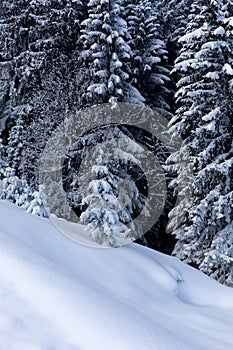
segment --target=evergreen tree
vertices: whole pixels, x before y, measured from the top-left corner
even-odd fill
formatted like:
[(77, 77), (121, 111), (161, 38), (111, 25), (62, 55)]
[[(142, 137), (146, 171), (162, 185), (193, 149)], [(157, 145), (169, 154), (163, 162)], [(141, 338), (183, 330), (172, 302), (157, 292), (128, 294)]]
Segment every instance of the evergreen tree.
[[(221, 282), (233, 287), (233, 236), (232, 232), (233, 210), (233, 144), (232, 142), (230, 150), (225, 156), (221, 164), (219, 164), (218, 169), (222, 176), (225, 185), (224, 194), (221, 193), (215, 203), (213, 215), (217, 218), (217, 222), (221, 230), (214, 236), (210, 247), (206, 253), (203, 261), (200, 266), (201, 270), (207, 273)], [(232, 110), (233, 106), (232, 98), (233, 94), (233, 56), (230, 50), (233, 45), (233, 7), (231, 2), (227, 2), (222, 9), (225, 16), (224, 25), (225, 33), (229, 47), (229, 51), (231, 54), (228, 55), (227, 60), (223, 68), (224, 72), (228, 77), (228, 98), (226, 101), (226, 112), (229, 117), (229, 131), (232, 141), (233, 137), (233, 131), (232, 126), (233, 114)]]
[[(178, 108), (174, 117), (171, 121), (171, 131), (176, 130), (184, 137), (183, 151), (188, 150), (192, 158), (193, 162), (195, 180), (193, 186), (193, 200), (186, 219), (182, 222), (173, 222), (175, 228), (174, 233), (178, 241), (174, 251), (175, 255), (209, 273), (211, 269), (204, 263), (205, 256), (209, 256), (209, 252), (212, 242), (216, 242), (217, 235), (233, 220), (232, 201), (232, 116), (232, 49), (232, 40), (229, 36), (230, 31), (226, 29), (230, 22), (225, 20), (222, 10), (222, 2), (197, 0), (193, 3), (186, 32), (180, 40), (182, 47), (180, 54), (176, 61), (174, 70), (180, 77), (177, 86), (176, 101)], [(183, 208), (185, 197), (175, 213)], [(216, 270), (220, 271), (217, 266), (213, 264), (212, 272)], [(178, 185), (182, 178), (177, 180)], [(215, 273), (215, 277), (220, 275)]]
[(92, 180), (89, 184), (88, 189), (91, 192), (83, 198), (83, 204), (88, 205), (87, 209), (81, 214), (80, 218), (82, 223), (87, 224), (88, 231), (90, 236), (93, 241), (109, 246), (118, 246), (122, 240), (132, 236), (131, 232), (120, 218), (118, 211), (120, 210), (117, 197), (117, 181), (120, 180), (111, 174), (108, 168), (104, 166), (92, 166), (92, 172), (98, 178)]
[(8, 200), (21, 207), (25, 209), (27, 209), (31, 200), (31, 191), (25, 179), (19, 179), (19, 177), (15, 175), (15, 170), (9, 167), (7, 167), (4, 174), (4, 179), (3, 177), (0, 195), (0, 199), (4, 199)]
[(181, 36), (183, 36), (187, 26), (188, 15), (189, 15), (192, 2), (191, 0), (160, 0), (154, 2), (154, 6), (158, 14), (158, 18), (160, 26), (160, 32), (161, 36), (166, 42), (172, 50), (172, 54), (174, 55), (178, 54), (179, 45), (178, 41)]
[[(81, 220), (87, 227), (91, 239), (102, 244), (116, 246), (125, 239), (132, 239), (142, 235), (140, 223), (135, 227), (133, 223), (134, 216), (139, 214), (146, 204), (146, 199), (139, 190), (136, 184), (137, 175), (132, 176), (130, 169), (133, 164), (140, 166), (140, 158), (143, 154), (143, 148), (134, 143), (134, 151), (132, 148), (132, 141), (116, 126), (111, 128), (107, 127), (91, 134), (86, 135), (73, 146), (68, 155), (65, 176), (65, 188), (70, 204)], [(92, 138), (96, 139), (100, 142), (93, 141)], [(137, 152), (137, 159), (133, 156)], [(138, 174), (138, 178), (142, 176), (142, 174)]]
[[(1, 21), (1, 25), (4, 30), (1, 33), (1, 42), (6, 44), (0, 48), (1, 57), (0, 68), (4, 73), (0, 79), (4, 82), (0, 109), (2, 113), (0, 118), (4, 131), (4, 143), (9, 145), (9, 163), (19, 177), (26, 176), (27, 180), (34, 189), (37, 185), (37, 177), (36, 170), (38, 166), (39, 155), (45, 144), (53, 128), (57, 126), (74, 107), (76, 98), (74, 91), (74, 78), (71, 71), (72, 53), (75, 49), (80, 29), (79, 25), (81, 18), (84, 14), (82, 1), (63, 0), (58, 2), (53, 0), (48, 1), (42, 5), (40, 1), (21, 1), (3, 1), (3, 15)], [(67, 82), (63, 76), (68, 76)]]
[(90, 0), (88, 4), (88, 18), (83, 21), (81, 30), (82, 34), (80, 38), (81, 60), (83, 75), (82, 103), (85, 105), (91, 105), (99, 103), (109, 102), (113, 104), (117, 102), (122, 101), (142, 103), (143, 99), (139, 92), (129, 84), (130, 73), (131, 75), (129, 64), (132, 54), (130, 46), (127, 43), (130, 37), (128, 32), (126, 22), (122, 19), (124, 10), (121, 0), (108, 0), (104, 1), (96, 0)]
[(145, 99), (146, 104), (168, 118), (171, 118), (169, 102), (171, 97), (171, 93), (168, 89), (168, 85), (170, 81), (170, 73), (168, 63), (168, 54), (165, 43), (161, 38), (159, 31), (159, 25), (158, 12), (154, 8), (152, 2), (148, 0), (140, 0), (135, 3), (129, 2), (126, 8), (128, 26), (131, 37), (129, 44), (132, 49), (132, 60), (131, 65), (132, 69), (131, 78), (132, 85), (137, 88)]
[[(158, 31), (160, 40), (163, 40), (166, 46), (167, 54), (166, 65), (166, 69), (168, 66), (169, 72), (174, 66), (174, 62), (178, 56), (181, 43), (179, 42), (179, 38), (184, 35), (185, 30), (187, 26), (188, 14), (189, 16), (192, 0), (162, 0), (160, 1), (154, 1), (154, 10), (157, 15), (157, 22), (159, 25)], [(165, 86), (169, 90), (169, 94), (166, 101), (170, 108), (169, 110), (173, 115), (175, 111), (174, 95), (176, 91), (176, 84), (179, 78), (173, 70), (173, 74), (170, 75), (170, 81), (167, 82)]]
[(39, 191), (34, 191), (32, 194), (33, 199), (32, 200), (30, 203), (30, 204), (27, 209), (27, 212), (32, 214), (46, 218), (48, 217), (48, 215), (45, 206), (46, 202), (46, 198), (41, 188), (39, 188)]
[(6, 151), (4, 145), (2, 143), (2, 139), (0, 139), (0, 181), (3, 177), (4, 173), (7, 166), (6, 157)]

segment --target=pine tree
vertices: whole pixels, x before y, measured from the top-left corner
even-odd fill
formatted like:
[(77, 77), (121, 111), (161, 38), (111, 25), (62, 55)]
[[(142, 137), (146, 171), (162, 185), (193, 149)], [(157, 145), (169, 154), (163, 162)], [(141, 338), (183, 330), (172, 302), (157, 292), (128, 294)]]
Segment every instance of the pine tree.
[(80, 218), (82, 223), (87, 224), (88, 232), (92, 240), (98, 243), (115, 247), (119, 245), (122, 240), (128, 238), (131, 234), (130, 230), (121, 220), (118, 212), (120, 208), (119, 208), (117, 196), (117, 181), (118, 179), (111, 174), (108, 168), (104, 166), (92, 166), (92, 172), (97, 178), (89, 183), (88, 189), (91, 193), (83, 198), (83, 204), (88, 205), (87, 209), (81, 214)]
[[(174, 251), (175, 255), (209, 273), (211, 269), (206, 267), (204, 260), (210, 249), (212, 242), (217, 240), (218, 234), (233, 220), (232, 201), (232, 131), (231, 127), (232, 113), (232, 88), (231, 83), (232, 41), (229, 37), (226, 22), (221, 1), (195, 1), (192, 6), (186, 33), (180, 40), (182, 47), (180, 54), (176, 61), (174, 70), (180, 77), (177, 86), (176, 101), (178, 108), (174, 117), (171, 122), (171, 131), (177, 130), (184, 139), (183, 151), (188, 150), (193, 160), (194, 179), (192, 204), (184, 222), (172, 222), (176, 225), (174, 233), (178, 241)], [(211, 271), (215, 270), (215, 278), (219, 273), (219, 268), (215, 265)], [(185, 197), (174, 214), (181, 210)]]
[(161, 36), (169, 45), (172, 49), (174, 56), (178, 53), (179, 46), (178, 39), (183, 36), (187, 26), (188, 15), (189, 15), (192, 2), (191, 0), (161, 0), (156, 2), (155, 0), (154, 5), (159, 15), (158, 18), (160, 26), (160, 32)]
[(27, 209), (31, 200), (31, 191), (25, 179), (19, 179), (19, 177), (15, 175), (15, 170), (9, 167), (5, 168), (4, 177), (2, 183), (0, 195), (0, 199), (5, 199), (12, 202), (17, 205), (25, 209)]
[(124, 11), (121, 0), (108, 0), (104, 1), (96, 0), (90, 0), (88, 4), (88, 18), (82, 22), (82, 34), (80, 38), (81, 60), (84, 81), (82, 83), (83, 87), (82, 96), (83, 105), (91, 105), (99, 103), (109, 102), (113, 104), (117, 102), (127, 100), (129, 103), (131, 98), (135, 102), (142, 103), (143, 99), (139, 92), (130, 85), (128, 81), (131, 74), (129, 64), (132, 53), (128, 43), (130, 37), (128, 32), (126, 22), (122, 19)]
[[(111, 128), (107, 127), (94, 131), (90, 134), (86, 135), (73, 146), (69, 154), (64, 178), (65, 184), (64, 188), (73, 210), (80, 216), (82, 222), (87, 225), (87, 231), (92, 239), (99, 243), (112, 246), (117, 246), (125, 240), (135, 239), (142, 235), (140, 223), (135, 226), (133, 222), (134, 216), (139, 214), (146, 204), (146, 199), (139, 190), (136, 184), (136, 173), (133, 178), (130, 169), (134, 163), (140, 165), (140, 154), (143, 154), (143, 148), (138, 145), (134, 145), (134, 152), (131, 148), (132, 143), (122, 130), (116, 126)], [(136, 151), (138, 160), (133, 155)]]
[[(192, 0), (163, 0), (159, 1), (154, 1), (154, 10), (157, 15), (157, 22), (159, 25), (158, 31), (160, 40), (163, 40), (166, 46), (167, 53), (166, 66), (170, 71), (174, 66), (174, 62), (178, 56), (181, 45), (179, 38), (184, 35), (185, 30), (187, 26), (188, 14), (189, 16)], [(175, 110), (174, 95), (176, 91), (176, 84), (179, 79), (179, 77), (174, 73), (169, 75), (170, 81), (167, 82), (166, 87), (169, 91), (169, 94), (166, 101), (170, 108), (170, 113), (174, 114)]]
[(170, 81), (170, 73), (168, 63), (168, 54), (165, 43), (162, 39), (159, 30), (159, 25), (158, 12), (154, 10), (152, 2), (148, 0), (140, 0), (135, 3), (129, 2), (126, 8), (128, 16), (127, 17), (127, 23), (131, 37), (129, 44), (132, 49), (131, 67), (132, 67), (131, 79), (132, 85), (137, 88), (145, 99), (146, 104), (168, 118), (171, 118), (169, 102), (170, 98), (170, 92), (168, 89), (168, 85)]
[[(232, 142), (230, 150), (224, 157), (222, 162), (218, 166), (218, 170), (221, 174), (225, 182), (225, 186), (224, 190), (216, 201), (213, 211), (214, 216), (217, 218), (217, 223), (220, 230), (213, 238), (211, 245), (207, 252), (205, 253), (205, 257), (200, 266), (201, 270), (207, 273), (221, 282), (233, 287), (233, 236), (232, 231), (233, 213), (233, 144)], [(233, 135), (232, 123), (233, 115), (232, 109), (233, 107), (233, 103), (232, 99), (233, 95), (233, 56), (230, 50), (233, 44), (233, 7), (230, 1), (222, 7), (225, 16), (224, 25), (227, 42), (229, 46), (229, 53), (227, 61), (224, 66), (223, 69), (228, 78), (228, 98), (226, 101), (226, 112), (229, 117), (229, 133), (232, 141)]]
[(7, 165), (6, 158), (6, 150), (3, 144), (2, 145), (2, 140), (0, 137), (0, 178), (1, 180), (4, 174), (4, 172), (8, 164)]
[[(3, 91), (0, 95), (2, 115), (0, 119), (4, 129), (4, 143), (9, 145), (9, 163), (15, 170), (19, 177), (26, 176), (27, 180), (35, 190), (37, 183), (37, 176), (36, 171), (40, 154), (51, 132), (77, 105), (74, 90), (75, 79), (70, 68), (72, 60), (72, 54), (76, 47), (76, 42), (79, 36), (81, 18), (84, 14), (82, 1), (63, 0), (58, 2), (53, 0), (47, 1), (42, 7), (40, 1), (20, 1), (16, 3), (12, 1), (3, 1), (3, 14), (0, 26), (4, 29), (1, 33), (1, 42), (6, 44), (0, 48), (1, 59), (0, 66), (4, 73), (0, 78), (4, 82)], [(63, 79), (67, 75), (68, 79)]]
[(32, 214), (35, 215), (46, 218), (48, 217), (48, 214), (45, 207), (46, 203), (46, 198), (42, 189), (43, 188), (39, 188), (39, 191), (34, 191), (32, 194), (33, 199), (31, 200), (30, 204), (27, 209), (27, 212)]

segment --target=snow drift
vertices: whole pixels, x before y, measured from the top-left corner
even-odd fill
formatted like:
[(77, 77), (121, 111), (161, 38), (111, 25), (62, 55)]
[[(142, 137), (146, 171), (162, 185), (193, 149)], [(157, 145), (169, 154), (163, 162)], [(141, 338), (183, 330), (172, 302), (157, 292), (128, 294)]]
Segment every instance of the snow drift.
[[(138, 245), (132, 244), (116, 249), (98, 249), (81, 246), (65, 237), (48, 220), (33, 216), (7, 202), (0, 201), (1, 220), (0, 225), (1, 244), (0, 249), (0, 348), (17, 350), (28, 349), (90, 350), (107, 349), (137, 350), (152, 349), (164, 350), (233, 349), (233, 290), (220, 284), (176, 259)], [(80, 231), (84, 228), (79, 226)]]

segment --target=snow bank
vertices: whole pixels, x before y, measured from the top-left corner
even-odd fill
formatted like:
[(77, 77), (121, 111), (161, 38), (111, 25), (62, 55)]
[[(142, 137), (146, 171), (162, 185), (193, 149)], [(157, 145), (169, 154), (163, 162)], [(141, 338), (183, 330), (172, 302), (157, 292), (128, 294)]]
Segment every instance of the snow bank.
[[(164, 350), (233, 349), (233, 290), (222, 285), (176, 259), (134, 244), (115, 249), (98, 249), (81, 246), (62, 235), (48, 220), (33, 216), (7, 202), (1, 201), (0, 206), (1, 219), (0, 226), (1, 245), (0, 250), (0, 284), (1, 288), (0, 311), (0, 349), (23, 349), (96, 350), (100, 349), (145, 350), (153, 349)], [(77, 228), (82, 231), (82, 225)]]

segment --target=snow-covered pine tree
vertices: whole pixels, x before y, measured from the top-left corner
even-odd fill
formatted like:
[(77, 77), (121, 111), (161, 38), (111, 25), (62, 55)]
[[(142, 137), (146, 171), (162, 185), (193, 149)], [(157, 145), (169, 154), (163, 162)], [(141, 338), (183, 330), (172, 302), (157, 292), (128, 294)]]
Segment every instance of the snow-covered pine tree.
[(81, 214), (80, 218), (82, 223), (87, 224), (88, 233), (93, 241), (103, 245), (117, 247), (120, 243), (121, 239), (125, 239), (131, 236), (132, 234), (130, 230), (120, 219), (118, 211), (120, 210), (117, 197), (117, 183), (119, 180), (109, 170), (106, 166), (101, 165), (99, 166), (92, 166), (92, 172), (96, 178), (89, 183), (88, 190), (91, 192), (83, 198), (83, 204), (87, 205), (87, 209)]
[(126, 19), (129, 31), (131, 37), (129, 43), (132, 50), (131, 67), (131, 84), (137, 88), (145, 99), (145, 103), (152, 108), (169, 118), (172, 116), (169, 112), (170, 108), (168, 101), (170, 96), (170, 92), (167, 87), (170, 80), (170, 73), (167, 61), (167, 50), (164, 41), (161, 39), (159, 31), (159, 16), (151, 1), (147, 0), (140, 0), (135, 3), (128, 1), (126, 8), (127, 17)]
[(131, 38), (127, 30), (127, 25), (123, 18), (124, 9), (121, 0), (107, 0), (103, 1), (97, 0), (90, 0), (88, 3), (88, 18), (83, 21), (81, 25), (80, 49), (81, 51), (81, 63), (83, 75), (82, 88), (82, 100), (83, 105), (90, 105), (108, 102), (114, 104), (117, 102), (124, 101), (138, 103), (142, 103), (144, 99), (137, 90), (129, 84), (129, 80), (131, 72), (129, 65), (132, 54), (130, 47), (127, 43)]
[[(174, 62), (178, 55), (179, 54), (180, 44), (178, 40), (183, 35), (187, 25), (187, 21), (190, 10), (190, 7), (192, 3), (192, 0), (157, 0), (153, 2), (154, 10), (157, 15), (157, 22), (159, 26), (158, 30), (160, 39), (163, 40), (166, 46), (167, 54), (166, 66), (170, 71), (174, 66)], [(171, 114), (174, 114), (175, 110), (174, 103), (174, 96), (176, 89), (176, 84), (179, 79), (174, 72), (170, 77), (170, 82), (167, 82), (166, 86), (169, 91), (169, 97), (167, 102), (169, 105)]]
[(230, 286), (233, 287), (233, 141), (232, 143), (233, 135), (232, 121), (233, 119), (233, 56), (231, 48), (233, 47), (233, 5), (231, 1), (228, 1), (223, 7), (222, 9), (225, 15), (224, 26), (227, 42), (229, 46), (229, 54), (223, 69), (228, 78), (228, 87), (227, 85), (228, 98), (226, 101), (226, 107), (225, 112), (229, 117), (229, 123), (228, 128), (231, 140), (231, 148), (224, 156), (222, 162), (217, 166), (217, 170), (221, 175), (225, 185), (224, 191), (221, 192), (213, 208), (213, 214), (217, 219), (217, 223), (220, 231), (218, 231), (213, 238), (210, 248), (205, 254), (205, 258), (200, 267), (202, 271), (207, 273), (221, 282)]
[[(193, 198), (188, 214), (183, 222), (176, 222), (174, 233), (178, 241), (174, 251), (175, 255), (219, 279), (222, 271), (218, 263), (210, 265), (206, 263), (209, 259), (212, 242), (214, 246), (219, 240), (219, 232), (226, 232), (225, 229), (233, 219), (232, 200), (232, 118), (233, 102), (232, 87), (232, 40), (229, 34), (232, 30), (226, 29), (232, 26), (231, 21), (226, 21), (222, 8), (223, 2), (198, 0), (193, 3), (185, 35), (180, 40), (182, 47), (180, 54), (176, 61), (174, 71), (181, 76), (177, 85), (176, 102), (178, 107), (175, 115), (171, 122), (171, 129), (179, 132), (184, 139), (183, 150), (187, 149), (192, 157), (194, 170)], [(229, 275), (229, 270), (225, 269), (226, 275), (221, 277), (225, 282)], [(182, 210), (183, 201), (180, 202), (180, 210)], [(230, 254), (228, 249), (224, 254)]]
[(130, 78), (133, 85), (138, 87), (140, 90), (140, 85), (139, 76), (141, 72), (140, 68), (142, 63), (142, 59), (141, 55), (143, 50), (143, 41), (145, 38), (145, 18), (144, 9), (142, 5), (140, 0), (133, 2), (131, 0), (127, 0), (125, 3), (125, 16), (124, 18), (127, 24), (128, 31), (130, 36), (128, 43), (132, 51), (130, 66), (131, 66), (131, 74)]
[(9, 164), (15, 169), (19, 177), (26, 176), (28, 183), (35, 189), (37, 181), (36, 171), (40, 154), (51, 132), (65, 117), (78, 103), (73, 103), (76, 99), (74, 78), (69, 64), (73, 52), (76, 48), (76, 42), (79, 36), (79, 25), (84, 11), (82, 11), (83, 5), (81, 1), (64, 0), (60, 1), (49, 0), (42, 6), (40, 1), (20, 1), (16, 3), (12, 1), (3, 1), (3, 16), (1, 20), (3, 30), (0, 34), (2, 38), (1, 42), (6, 44), (1, 47), (1, 58), (0, 68), (4, 69), (4, 74), (0, 78), (4, 80), (4, 90), (2, 94), (2, 121), (7, 119), (4, 123), (5, 144), (9, 144)]
[(168, 43), (172, 44), (172, 49), (176, 51), (173, 52), (174, 55), (178, 54), (177, 50), (179, 47), (178, 39), (183, 35), (186, 29), (187, 24), (188, 16), (190, 12), (190, 7), (193, 1), (189, 0), (159, 0), (153, 2), (155, 8), (158, 15), (158, 19), (160, 26), (159, 30), (162, 38)]
[(33, 199), (31, 200), (30, 204), (27, 209), (27, 212), (32, 214), (46, 218), (48, 217), (48, 214), (45, 207), (46, 205), (46, 197), (42, 189), (40, 187), (38, 191), (34, 191), (32, 194)]
[(168, 54), (165, 42), (161, 39), (159, 32), (158, 14), (153, 8), (151, 1), (143, 0), (140, 6), (144, 8), (145, 18), (144, 16), (145, 26), (145, 35), (142, 56), (142, 79), (143, 83), (142, 92), (143, 96), (145, 96), (147, 104), (163, 116), (170, 119), (171, 117), (169, 101), (171, 93), (168, 88), (170, 80), (170, 72), (168, 64)]
[(11, 128), (10, 133), (8, 139), (7, 149), (8, 153), (8, 161), (11, 167), (16, 170), (17, 168), (17, 174), (21, 174), (19, 175), (22, 176), (29, 170), (23, 166), (25, 160), (23, 159), (26, 154), (27, 157), (27, 151), (30, 146), (28, 143), (28, 136), (27, 129), (28, 125), (27, 120), (29, 113), (30, 105), (21, 107), (18, 117), (15, 122), (15, 125)]
[(32, 198), (31, 193), (31, 191), (25, 179), (21, 179), (17, 176), (15, 175), (15, 171), (13, 168), (7, 167), (5, 170), (3, 179), (1, 184), (0, 199), (4, 199), (8, 200), (17, 205), (25, 209), (27, 209)]
[(30, 48), (31, 44), (30, 27), (34, 27), (34, 19), (31, 14), (29, 1), (23, 1), (19, 0), (17, 4), (13, 1), (3, 1), (2, 5), (1, 30), (1, 62), (0, 66), (4, 73), (1, 77), (4, 87), (2, 109), (3, 116), (7, 116), (7, 127), (11, 127), (11, 126), (19, 116), (22, 108), (25, 104), (26, 95), (29, 91), (28, 88), (30, 83), (31, 87), (38, 83), (37, 77), (38, 79), (37, 71), (40, 67), (41, 63), (41, 52), (37, 52)]
[(6, 152), (5, 147), (2, 142), (2, 140), (0, 137), (0, 179), (2, 178), (6, 167), (7, 167), (6, 156)]
[(3, 194), (3, 180), (7, 166), (6, 158), (5, 149), (4, 145), (2, 144), (2, 140), (0, 137), (0, 198), (2, 198)]
[[(97, 242), (117, 246), (122, 238), (127, 238), (132, 239), (142, 235), (142, 222), (134, 226), (133, 218), (139, 214), (146, 204), (147, 200), (139, 190), (136, 184), (142, 174), (133, 174), (131, 169), (133, 164), (140, 167), (140, 157), (142, 160), (144, 152), (142, 147), (134, 143), (117, 126), (100, 129), (84, 136), (82, 140), (77, 141), (70, 150), (65, 172), (65, 189), (71, 205), (74, 210), (81, 218), (82, 222), (86, 224), (91, 238)], [(100, 142), (91, 140), (94, 138)], [(135, 149), (131, 149), (133, 144)]]
[[(81, 72), (83, 77), (80, 88), (82, 97), (82, 105), (84, 106), (109, 102), (114, 105), (118, 102), (123, 101), (142, 104), (144, 103), (144, 99), (136, 88), (130, 82), (131, 76), (130, 63), (132, 59), (132, 52), (129, 44), (131, 39), (130, 34), (127, 29), (127, 24), (125, 20), (125, 11), (122, 0), (111, 1), (113, 0), (100, 1), (96, 0), (88, 2), (88, 18), (82, 22), (82, 34), (79, 42), (81, 53)], [(114, 169), (112, 169), (117, 166), (116, 162), (108, 168), (109, 176), (106, 176), (105, 181), (111, 181), (111, 177), (114, 173)], [(92, 200), (97, 197), (96, 187), (92, 186), (93, 182), (90, 181), (90, 186), (87, 187), (95, 191), (87, 197)], [(98, 141), (98, 136), (93, 138), (89, 135), (87, 143), (92, 148)], [(89, 212), (94, 210), (95, 204), (93, 208), (91, 204), (82, 215), (82, 218), (90, 219)], [(74, 201), (80, 195), (69, 193), (70, 198)], [(109, 138), (113, 131), (107, 128), (105, 131)], [(86, 177), (92, 174), (91, 167), (87, 172)], [(124, 222), (120, 221), (119, 227), (123, 228)], [(99, 166), (108, 166), (105, 164), (99, 164)], [(119, 219), (118, 214), (116, 214), (115, 218)], [(112, 193), (111, 185), (109, 185), (110, 191)]]

